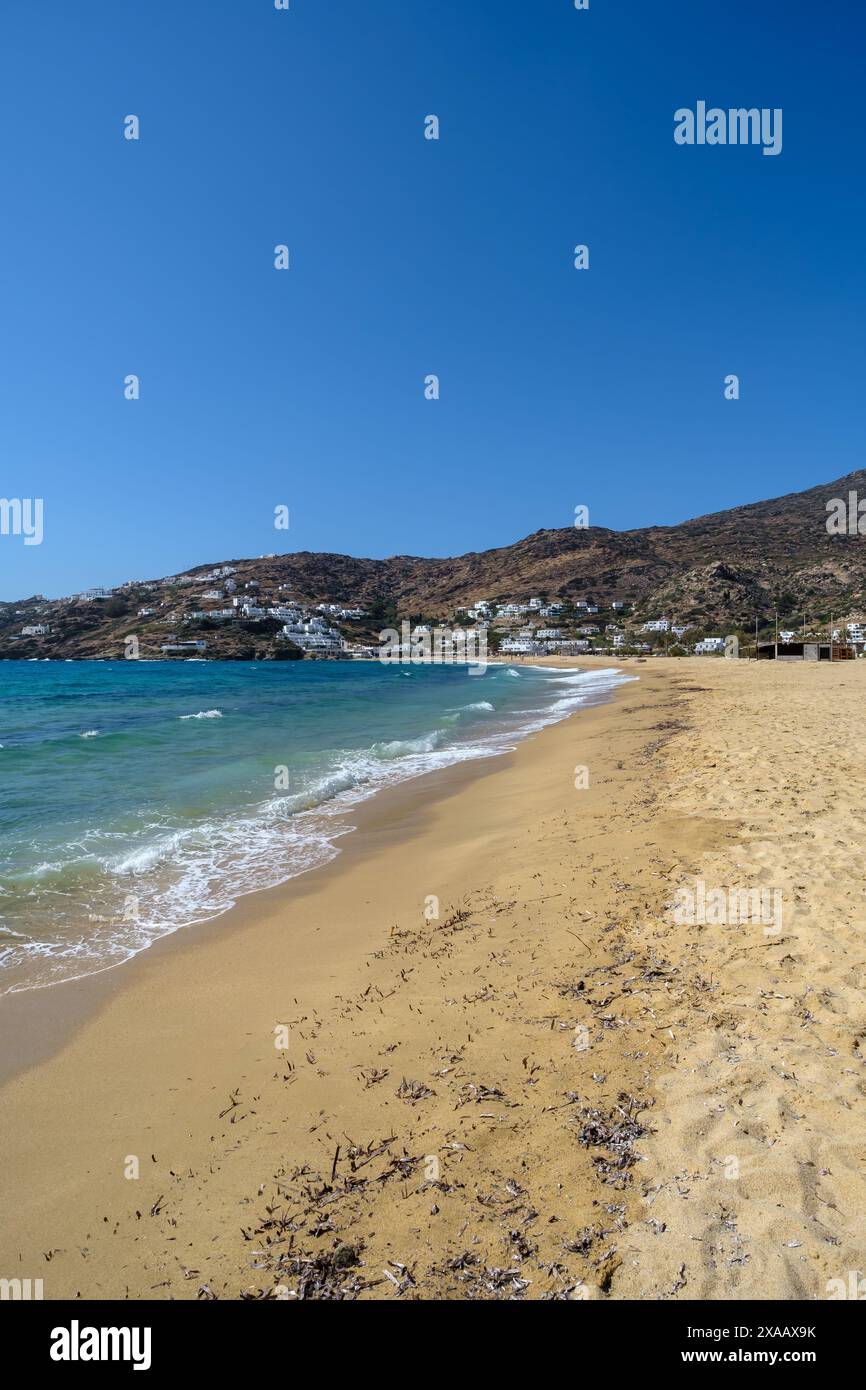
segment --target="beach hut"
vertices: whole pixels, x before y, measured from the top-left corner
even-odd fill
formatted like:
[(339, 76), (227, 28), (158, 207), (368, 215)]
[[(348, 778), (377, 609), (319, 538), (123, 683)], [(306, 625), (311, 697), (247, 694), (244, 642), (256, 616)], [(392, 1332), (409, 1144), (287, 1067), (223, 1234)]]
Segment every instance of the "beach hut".
[(852, 645), (845, 642), (835, 642), (820, 640), (802, 640), (798, 641), (781, 642), (767, 641), (758, 643), (758, 660), (797, 661), (836, 661), (853, 659), (856, 654)]

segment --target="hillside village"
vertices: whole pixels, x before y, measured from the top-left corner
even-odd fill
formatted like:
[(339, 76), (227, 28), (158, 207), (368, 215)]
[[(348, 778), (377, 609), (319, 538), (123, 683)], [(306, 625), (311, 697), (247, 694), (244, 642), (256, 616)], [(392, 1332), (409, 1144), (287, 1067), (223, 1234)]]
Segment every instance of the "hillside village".
[(137, 580), (50, 600), (38, 595), (0, 604), (0, 659), (107, 659), (136, 654), (145, 659), (246, 660), (360, 657), (378, 653), (381, 632), (409, 624), (409, 644), (444, 625), (482, 632), (489, 655), (532, 656), (592, 652), (640, 655), (648, 653), (718, 655), (727, 636), (736, 635), (743, 650), (761, 643), (845, 642), (856, 655), (866, 616), (866, 548), (859, 524), (843, 533), (827, 523), (836, 499), (866, 497), (866, 469), (820, 486), (683, 522), (619, 532), (596, 526), (541, 530), (503, 547), (442, 558), (396, 555), (380, 560), (305, 550), (200, 566), (162, 579)]
[[(381, 655), (380, 632), (402, 626), (404, 639), (397, 658), (405, 659), (423, 647), (423, 640), (445, 631), (471, 634), (489, 657), (607, 654), (722, 655), (726, 633), (664, 615), (646, 617), (629, 599), (557, 598), (534, 596), (497, 600), (480, 597), (446, 615), (403, 614), (381, 598), (365, 606), (348, 598), (339, 603), (296, 594), (287, 582), (256, 577), (261, 571), (256, 561), (239, 561), (148, 581), (131, 580), (113, 588), (95, 587), (56, 601), (37, 596), (17, 604), (0, 604), (0, 659), (115, 659), (119, 658), (209, 660), (364, 659)], [(835, 628), (835, 639), (864, 645), (864, 624), (851, 619)], [(781, 630), (783, 643), (794, 638), (794, 629)]]
[[(265, 587), (260, 579), (245, 577), (243, 564), (228, 564), (154, 581), (130, 581), (114, 588), (92, 588), (53, 602), (38, 596), (19, 605), (0, 606), (0, 656), (7, 658), (94, 657), (108, 659), (133, 654), (146, 659), (227, 659), (370, 658), (380, 654), (379, 632), (407, 620), (393, 608), (377, 604), (374, 611), (352, 603), (316, 602), (294, 596), (284, 582)], [(531, 597), (500, 602), (481, 598), (449, 615), (452, 631), (474, 632), (490, 655), (573, 655), (595, 651), (621, 654), (673, 649), (711, 653), (723, 649), (724, 637), (707, 637), (665, 618), (635, 624), (628, 616), (631, 604), (614, 599), (604, 610), (590, 599), (566, 600)], [(413, 615), (406, 630), (414, 643), (443, 628), (443, 618)]]
[(0, 604), (0, 659), (106, 659), (137, 655), (144, 659), (259, 660), (362, 657), (378, 654), (382, 631), (399, 628), (409, 645), (444, 627), (482, 633), (488, 655), (537, 656), (547, 654), (719, 654), (727, 636), (736, 635), (742, 649), (760, 643), (844, 642), (858, 655), (866, 612), (866, 546), (858, 528), (843, 535), (826, 523), (835, 498), (866, 496), (866, 469), (819, 487), (669, 526), (620, 533), (596, 526), (541, 530), (505, 546), (445, 559), (397, 555), (382, 560), (303, 550), (202, 565), (161, 579), (133, 580), (52, 600), (39, 595)]

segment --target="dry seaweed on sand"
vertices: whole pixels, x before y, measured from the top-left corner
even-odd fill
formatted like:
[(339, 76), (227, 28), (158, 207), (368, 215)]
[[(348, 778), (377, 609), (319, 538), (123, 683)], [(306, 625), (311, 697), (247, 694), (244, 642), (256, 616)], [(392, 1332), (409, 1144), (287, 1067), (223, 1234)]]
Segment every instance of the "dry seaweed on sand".
[[(332, 1250), (311, 1254), (293, 1254), (286, 1252), (275, 1261), (271, 1267), (281, 1290), (288, 1290), (288, 1296), (301, 1300), (348, 1301), (356, 1299), (369, 1284), (357, 1270), (360, 1260), (360, 1246), (337, 1244)], [(263, 1294), (242, 1294), (242, 1297), (255, 1298), (286, 1297), (285, 1293), (275, 1288)]]
[(634, 1146), (637, 1140), (649, 1131), (636, 1116), (648, 1107), (648, 1103), (621, 1092), (613, 1109), (606, 1111), (596, 1107), (583, 1107), (576, 1118), (578, 1142), (585, 1148), (605, 1149), (605, 1155), (593, 1155), (593, 1162), (601, 1179), (623, 1187), (630, 1179), (629, 1170), (638, 1159)]
[(523, 1277), (518, 1268), (503, 1268), (495, 1266), (483, 1266), (478, 1255), (465, 1250), (462, 1254), (431, 1268), (430, 1275), (452, 1277), (461, 1285), (461, 1300), (481, 1300), (492, 1299), (508, 1301), (522, 1299), (531, 1282)]
[(505, 1094), (500, 1087), (472, 1082), (466, 1082), (461, 1088), (457, 1102), (457, 1107), (471, 1103), (483, 1103), (498, 1102), (510, 1107), (515, 1107), (518, 1102), (511, 1101)]
[(365, 1083), (365, 1089), (368, 1089), (386, 1079), (390, 1073), (388, 1068), (380, 1069), (374, 1067), (369, 1071), (361, 1070), (361, 1075)]
[(410, 1178), (418, 1167), (424, 1161), (422, 1156), (411, 1156), (404, 1150), (402, 1156), (390, 1156), (388, 1167), (376, 1175), (375, 1181), (383, 1184), (393, 1177), (397, 1177), (403, 1180)]
[(437, 1093), (418, 1080), (409, 1080), (404, 1076), (396, 1092), (397, 1097), (410, 1103), (414, 1103), (433, 1096)]

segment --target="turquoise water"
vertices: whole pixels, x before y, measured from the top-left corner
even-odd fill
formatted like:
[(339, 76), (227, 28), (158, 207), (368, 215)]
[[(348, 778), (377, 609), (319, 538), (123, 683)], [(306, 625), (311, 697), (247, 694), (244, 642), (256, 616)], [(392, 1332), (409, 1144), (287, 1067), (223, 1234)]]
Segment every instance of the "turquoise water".
[(0, 670), (0, 994), (81, 976), (128, 959), (160, 936), (223, 912), (245, 893), (278, 884), (335, 856), (352, 806), (388, 785), (455, 762), (506, 752), (523, 736), (598, 698), (622, 677), (614, 671), (585, 673), (491, 665), (479, 676), (460, 666), (391, 667), (374, 663), (3, 662)]

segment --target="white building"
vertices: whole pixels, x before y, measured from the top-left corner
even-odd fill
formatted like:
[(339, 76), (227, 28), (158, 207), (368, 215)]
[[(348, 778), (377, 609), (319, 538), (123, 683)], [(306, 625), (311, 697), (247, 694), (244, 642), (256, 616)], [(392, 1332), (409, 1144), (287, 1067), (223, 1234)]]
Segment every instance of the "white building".
[(37, 637), (49, 635), (51, 631), (50, 625), (46, 624), (34, 624), (23, 627), (21, 633), (22, 636), (30, 636)]
[(725, 649), (725, 637), (709, 637), (697, 642), (694, 649), (696, 655), (715, 655), (722, 654)]
[(283, 640), (288, 640), (306, 652), (337, 653), (345, 648), (344, 640), (338, 631), (329, 627), (323, 618), (312, 618), (307, 620), (297, 619), (284, 625), (279, 635)]
[(206, 573), (198, 576), (198, 582), (211, 582), (218, 579), (232, 575), (236, 573), (236, 569), (231, 566), (227, 565), (225, 566), (217, 567)]
[(76, 595), (77, 599), (84, 601), (91, 601), (107, 599), (111, 597), (112, 590), (100, 587), (96, 587), (88, 590), (82, 591)]
[(544, 649), (541, 644), (530, 639), (522, 637), (504, 639), (500, 644), (499, 651), (508, 654), (534, 654), (542, 652)]
[(643, 624), (642, 630), (649, 632), (669, 632), (671, 625), (670, 620), (663, 618), (651, 620)]
[(540, 639), (554, 639), (558, 640), (562, 638), (562, 633), (560, 629), (556, 628), (544, 628), (537, 631), (536, 636)]
[(344, 606), (336, 604), (322, 604), (316, 605), (319, 612), (327, 613), (336, 618), (343, 620), (359, 620), (366, 615), (365, 610), (358, 608), (348, 608)]

